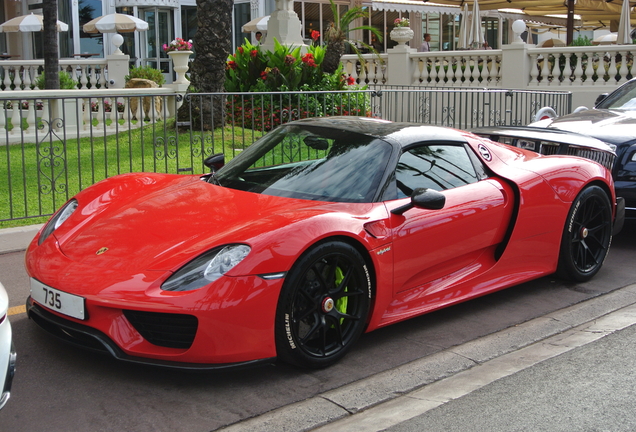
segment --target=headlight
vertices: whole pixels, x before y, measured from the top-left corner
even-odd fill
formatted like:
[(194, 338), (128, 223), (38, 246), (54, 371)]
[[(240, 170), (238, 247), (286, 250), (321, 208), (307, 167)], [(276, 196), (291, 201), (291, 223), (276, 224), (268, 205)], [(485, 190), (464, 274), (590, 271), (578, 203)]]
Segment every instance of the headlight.
[(162, 290), (175, 291), (189, 291), (198, 289), (218, 279), (231, 269), (242, 261), (249, 253), (251, 249), (248, 245), (236, 244), (213, 249), (201, 255), (180, 269), (165, 282), (161, 286)]
[(49, 221), (45, 227), (38, 241), (38, 245), (43, 243), (50, 235), (53, 232), (62, 225), (62, 223), (68, 219), (77, 208), (78, 204), (77, 200), (72, 199), (63, 206)]

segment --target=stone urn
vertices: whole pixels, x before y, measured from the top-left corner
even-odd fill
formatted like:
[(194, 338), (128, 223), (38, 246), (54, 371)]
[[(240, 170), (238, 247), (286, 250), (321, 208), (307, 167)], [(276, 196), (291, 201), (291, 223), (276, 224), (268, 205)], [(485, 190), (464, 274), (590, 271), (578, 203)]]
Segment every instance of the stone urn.
[(189, 68), (189, 58), (193, 53), (193, 51), (188, 50), (186, 51), (171, 51), (167, 53), (171, 57), (173, 64), (173, 69), (177, 74), (177, 79), (173, 82), (176, 84), (189, 84), (189, 80), (186, 78), (185, 74)]
[(390, 38), (398, 43), (398, 45), (404, 45), (408, 42), (413, 39), (414, 35), (414, 31), (409, 27), (395, 27), (390, 33)]

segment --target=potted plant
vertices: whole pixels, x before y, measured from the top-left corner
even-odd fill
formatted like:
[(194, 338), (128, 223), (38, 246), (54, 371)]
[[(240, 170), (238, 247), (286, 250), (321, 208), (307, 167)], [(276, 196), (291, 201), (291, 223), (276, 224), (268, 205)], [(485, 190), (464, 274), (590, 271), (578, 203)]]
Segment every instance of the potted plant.
[(189, 80), (184, 76), (190, 66), (188, 64), (190, 55), (193, 54), (191, 41), (187, 41), (181, 38), (177, 38), (168, 44), (163, 44), (163, 50), (171, 57), (173, 64), (173, 68), (177, 75), (177, 79), (173, 82), (176, 84), (189, 84)]

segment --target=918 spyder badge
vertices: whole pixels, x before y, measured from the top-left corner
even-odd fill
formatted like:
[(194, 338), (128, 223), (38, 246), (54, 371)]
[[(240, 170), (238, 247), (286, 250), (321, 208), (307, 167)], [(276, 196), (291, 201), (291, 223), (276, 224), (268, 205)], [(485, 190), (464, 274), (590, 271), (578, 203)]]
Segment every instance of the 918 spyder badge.
[(107, 247), (103, 247), (99, 249), (96, 253), (96, 255), (100, 255), (106, 252), (107, 250), (108, 252), (108, 248)]
[(478, 149), (481, 155), (486, 161), (490, 161), (492, 160), (492, 156), (490, 152), (484, 145), (480, 144), (478, 145)]
[(382, 249), (377, 252), (377, 255), (381, 255), (391, 250), (391, 247), (387, 247), (387, 248)]

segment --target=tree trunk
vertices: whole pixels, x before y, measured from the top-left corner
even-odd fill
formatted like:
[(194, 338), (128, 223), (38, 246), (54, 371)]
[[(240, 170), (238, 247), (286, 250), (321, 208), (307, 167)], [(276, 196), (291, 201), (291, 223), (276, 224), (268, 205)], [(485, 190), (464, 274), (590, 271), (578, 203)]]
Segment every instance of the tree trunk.
[[(191, 86), (195, 92), (206, 93), (218, 93), (224, 91), (226, 61), (231, 52), (232, 44), (232, 20), (233, 0), (197, 0), (198, 28), (193, 40), (193, 47), (196, 55), (190, 66), (190, 72)], [(205, 97), (201, 100), (191, 100), (187, 97), (180, 109), (178, 117), (180, 121), (192, 120), (192, 126), (198, 129), (209, 130), (224, 125), (225, 97)]]
[(326, 49), (325, 54), (322, 65), (323, 72), (331, 74), (335, 72), (338, 68), (340, 64), (341, 58), (345, 51), (344, 41), (337, 40), (339, 41), (328, 41)]
[(44, 0), (42, 5), (43, 9), (43, 56), (44, 62), (45, 84), (45, 89), (60, 89), (59, 74), (59, 51), (56, 25), (58, 18), (58, 9), (57, 0)]

